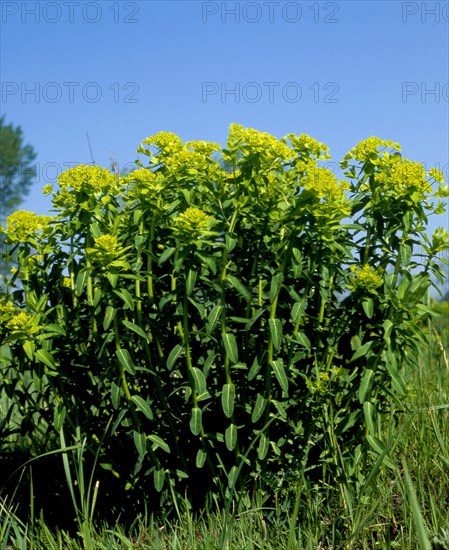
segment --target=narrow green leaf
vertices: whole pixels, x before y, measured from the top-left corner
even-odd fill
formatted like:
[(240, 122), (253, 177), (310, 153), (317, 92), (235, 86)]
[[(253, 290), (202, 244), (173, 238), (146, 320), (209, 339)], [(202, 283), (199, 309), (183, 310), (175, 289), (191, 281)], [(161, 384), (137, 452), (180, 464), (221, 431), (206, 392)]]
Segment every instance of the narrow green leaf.
[(257, 422), (261, 417), (265, 409), (267, 402), (267, 401), (262, 395), (258, 394), (252, 412), (252, 416), (251, 418), (253, 423)]
[(183, 345), (179, 344), (177, 344), (172, 350), (168, 356), (166, 364), (168, 369), (171, 370), (174, 366), (176, 362), (181, 355), (183, 351)]
[(140, 456), (144, 456), (146, 452), (146, 439), (145, 434), (134, 430), (133, 433), (133, 437), (135, 446)]
[(284, 367), (282, 358), (277, 360), (271, 361), (270, 365), (272, 367), (279, 384), (284, 392), (288, 394), (288, 381), (286, 373)]
[(54, 417), (54, 427), (57, 432), (59, 432), (62, 428), (66, 414), (66, 407), (61, 403), (59, 404), (58, 404), (55, 410)]
[(251, 300), (251, 293), (239, 279), (232, 275), (228, 275), (227, 274), (226, 279), (244, 299), (248, 302)]
[(370, 319), (373, 317), (374, 306), (374, 302), (371, 298), (367, 298), (362, 302), (362, 306), (367, 317)]
[(165, 452), (169, 454), (170, 452), (170, 448), (168, 444), (162, 440), (159, 436), (153, 434), (148, 436), (148, 439), (153, 442), (152, 451), (156, 450), (158, 447), (162, 448)]
[(199, 435), (200, 431), (201, 431), (202, 421), (202, 410), (199, 408), (193, 408), (192, 410), (190, 422), (190, 429), (193, 435)]
[(386, 359), (385, 364), (386, 369), (390, 375), (392, 382), (392, 384), (396, 391), (401, 395), (405, 394), (406, 390), (406, 384), (403, 378), (399, 372), (397, 362), (395, 356), (393, 352), (387, 352), (385, 355)]
[(300, 301), (302, 302), (295, 302), (295, 303), (292, 308), (291, 314), (291, 318), (293, 322), (293, 323), (297, 323), (300, 320), (304, 313), (306, 304), (305, 303), (305, 302)]
[(47, 332), (54, 333), (59, 335), (66, 336), (66, 332), (63, 326), (59, 324), (53, 323), (55, 324), (49, 324), (45, 326), (46, 333)]
[(195, 271), (190, 269), (188, 272), (186, 280), (186, 293), (188, 297), (192, 294), (196, 281), (198, 273)]
[(221, 399), (222, 401), (222, 407), (225, 415), (229, 418), (233, 415), (234, 408), (235, 392), (235, 385), (232, 383), (228, 384), (224, 384), (223, 387)]
[(211, 311), (208, 316), (208, 322), (206, 328), (207, 335), (212, 333), (220, 318), (223, 308), (222, 306), (215, 306)]
[(32, 361), (34, 360), (35, 347), (35, 343), (34, 342), (30, 340), (26, 340), (23, 345), (23, 348), (28, 358)]
[(248, 380), (250, 381), (256, 377), (262, 366), (262, 362), (259, 362), (257, 355), (254, 360), (250, 370), (248, 374)]
[(177, 249), (174, 247), (170, 247), (166, 249), (165, 249), (161, 255), (158, 260), (158, 265), (160, 265), (164, 262), (169, 258), (170, 258), (175, 251)]
[(373, 344), (373, 341), (369, 341), (364, 344), (357, 349), (353, 355), (350, 360), (350, 362), (352, 362), (361, 357), (365, 356), (371, 348)]
[(53, 370), (57, 368), (52, 356), (47, 350), (43, 349), (40, 349), (35, 352), (35, 356), (39, 361), (43, 363), (48, 367)]
[(157, 492), (161, 492), (163, 488), (164, 484), (165, 477), (165, 473), (163, 469), (155, 469), (153, 475), (154, 486)]
[(134, 364), (128, 351), (128, 350), (121, 348), (123, 349), (119, 349), (115, 352), (120, 364), (124, 370), (125, 370), (130, 373), (130, 374), (135, 375), (136, 370)]
[(206, 459), (207, 455), (205, 451), (203, 449), (199, 449), (196, 456), (196, 466), (197, 468), (201, 468), (204, 466)]
[(225, 439), (226, 447), (227, 447), (229, 451), (233, 451), (236, 445), (237, 441), (237, 427), (235, 424), (231, 423), (228, 427), (225, 432)]
[(360, 385), (358, 392), (358, 397), (361, 404), (365, 402), (367, 395), (372, 387), (373, 370), (369, 369), (365, 369)]
[(230, 488), (236, 487), (235, 486), (237, 481), (238, 475), (238, 470), (236, 466), (232, 466), (232, 467), (228, 475), (228, 484)]
[(198, 394), (203, 394), (206, 390), (206, 381), (203, 373), (199, 368), (193, 367), (192, 367), (191, 371), (194, 381), (196, 390)]
[(111, 401), (113, 406), (116, 411), (119, 407), (120, 403), (120, 399), (121, 387), (114, 382), (112, 382), (111, 385)]
[(103, 326), (104, 330), (108, 330), (116, 314), (117, 310), (117, 309), (111, 306), (107, 306), (106, 309), (104, 318), (103, 322)]
[(280, 350), (282, 339), (282, 324), (280, 319), (275, 319), (269, 318), (269, 327), (271, 339), (274, 349), (276, 352)]
[(377, 431), (375, 427), (375, 408), (373, 404), (371, 402), (365, 401), (363, 404), (363, 410), (368, 431), (371, 435), (376, 435)]
[(123, 300), (128, 308), (133, 311), (134, 309), (134, 301), (132, 296), (128, 290), (127, 289), (123, 289), (121, 290), (114, 290), (113, 292)]
[(283, 279), (283, 275), (282, 273), (278, 273), (274, 275), (273, 276), (271, 281), (270, 290), (270, 303), (272, 304), (278, 295), (282, 285)]
[(392, 331), (393, 327), (393, 322), (388, 319), (386, 319), (383, 324), (384, 330), (384, 340), (389, 344), (390, 339), (390, 335)]
[(84, 269), (79, 272), (76, 278), (75, 287), (75, 292), (77, 296), (81, 296), (83, 290), (87, 283), (88, 278), (91, 270), (91, 268), (87, 268), (89, 269)]
[(222, 336), (223, 341), (227, 356), (229, 357), (230, 361), (234, 364), (238, 362), (238, 352), (237, 343), (235, 337), (232, 333), (223, 333)]
[(269, 446), (269, 440), (266, 435), (262, 432), (260, 439), (258, 448), (257, 452), (258, 454), (259, 460), (263, 461), (265, 458), (267, 454)]
[(130, 330), (136, 333), (140, 336), (145, 340), (148, 341), (148, 335), (146, 334), (142, 328), (135, 323), (126, 320), (122, 320), (123, 324), (124, 325)]
[(311, 343), (309, 339), (305, 334), (301, 332), (297, 332), (295, 336), (295, 340), (309, 351), (311, 350)]
[(134, 403), (135, 404), (137, 409), (143, 413), (149, 420), (153, 420), (154, 416), (150, 406), (147, 401), (142, 398), (142, 397), (136, 395), (132, 395), (131, 399)]

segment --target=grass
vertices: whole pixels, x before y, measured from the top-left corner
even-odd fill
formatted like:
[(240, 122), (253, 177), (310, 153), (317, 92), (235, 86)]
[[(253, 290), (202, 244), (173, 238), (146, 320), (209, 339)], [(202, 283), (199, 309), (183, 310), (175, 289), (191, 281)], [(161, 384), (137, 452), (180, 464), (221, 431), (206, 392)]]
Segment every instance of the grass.
[[(373, 469), (366, 483), (355, 490), (338, 493), (334, 488), (314, 485), (303, 475), (273, 495), (260, 494), (239, 495), (239, 504), (233, 501), (228, 514), (212, 502), (199, 518), (193, 516), (187, 504), (177, 512), (156, 518), (152, 516), (137, 517), (133, 525), (124, 528), (119, 519), (115, 525), (96, 524), (91, 507), (87, 515), (78, 517), (76, 532), (50, 527), (44, 513), (36, 519), (32, 508), (33, 484), (30, 488), (30, 517), (26, 520), (18, 518), (14, 494), (9, 496), (0, 491), (0, 550), (43, 549), (53, 550), (104, 549), (183, 549), (215, 549), (219, 547), (233, 549), (288, 549), (292, 550), (341, 549), (363, 550), (375, 548), (413, 550), (418, 549), (449, 550), (449, 325), (440, 324), (438, 330), (432, 329), (431, 343), (415, 361), (409, 372), (408, 413), (401, 413), (397, 431), (384, 436), (390, 443), (385, 452), (387, 466)], [(94, 505), (94, 492), (85, 506)]]

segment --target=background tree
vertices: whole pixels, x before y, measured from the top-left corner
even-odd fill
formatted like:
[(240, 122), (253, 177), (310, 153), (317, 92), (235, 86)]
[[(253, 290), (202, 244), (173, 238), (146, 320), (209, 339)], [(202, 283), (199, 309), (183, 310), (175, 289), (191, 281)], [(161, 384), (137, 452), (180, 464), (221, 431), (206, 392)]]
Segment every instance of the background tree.
[[(20, 126), (15, 127), (11, 124), (5, 124), (5, 118), (3, 115), (0, 119), (0, 224), (3, 225), (6, 218), (12, 211), (14, 211), (28, 193), (36, 175), (36, 168), (33, 162), (36, 158), (36, 154), (32, 146), (23, 144), (23, 133)], [(4, 273), (9, 270), (6, 262), (2, 259), (0, 254), (0, 273)], [(0, 253), (4, 251), (4, 234), (0, 233)]]

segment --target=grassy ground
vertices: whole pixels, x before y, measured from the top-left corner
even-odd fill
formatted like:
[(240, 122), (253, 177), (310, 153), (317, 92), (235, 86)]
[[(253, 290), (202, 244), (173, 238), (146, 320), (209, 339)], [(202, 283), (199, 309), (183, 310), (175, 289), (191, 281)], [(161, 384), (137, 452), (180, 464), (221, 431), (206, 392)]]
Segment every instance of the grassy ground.
[(214, 549), (218, 548), (243, 549), (351, 549), (398, 548), (406, 550), (424, 549), (449, 550), (449, 322), (431, 330), (430, 346), (422, 351), (409, 373), (410, 395), (408, 399), (408, 411), (401, 413), (397, 431), (388, 435), (390, 441), (394, 440), (394, 448), (386, 458), (388, 465), (358, 494), (340, 496), (329, 488), (312, 486), (304, 481), (299, 482), (270, 499), (261, 495), (241, 497), (238, 509), (231, 508), (229, 515), (212, 505), (201, 518), (194, 518), (187, 510), (179, 512), (176, 521), (159, 518), (137, 518), (133, 526), (125, 530), (119, 525), (97, 525), (90, 523), (79, 523), (78, 534), (69, 535), (66, 531), (50, 529), (41, 517), (26, 525), (15, 516), (14, 499), (0, 491), (0, 549), (72, 550), (79, 549)]

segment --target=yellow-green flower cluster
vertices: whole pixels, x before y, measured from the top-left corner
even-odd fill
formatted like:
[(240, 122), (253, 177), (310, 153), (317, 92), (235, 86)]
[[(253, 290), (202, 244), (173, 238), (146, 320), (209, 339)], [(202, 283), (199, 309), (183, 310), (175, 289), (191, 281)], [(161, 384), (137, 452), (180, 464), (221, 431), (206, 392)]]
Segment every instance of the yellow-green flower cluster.
[(45, 216), (22, 210), (18, 210), (9, 216), (6, 221), (7, 225), (5, 232), (10, 240), (13, 242), (24, 242), (36, 240), (47, 228), (52, 218), (51, 216)]
[(176, 152), (164, 160), (166, 167), (173, 171), (185, 171), (192, 175), (198, 172), (207, 171), (210, 163), (210, 159), (202, 153), (185, 149)]
[(84, 191), (89, 194), (95, 193), (95, 195), (104, 192), (106, 192), (113, 187), (116, 182), (116, 176), (107, 169), (99, 166), (79, 165), (67, 170), (58, 176), (58, 182), (61, 188), (73, 189), (75, 192)]
[(2, 325), (6, 322), (15, 314), (16, 310), (12, 302), (3, 298), (0, 298), (0, 322)]
[(123, 267), (129, 267), (129, 265), (123, 258), (128, 248), (122, 247), (119, 243), (117, 236), (110, 234), (105, 234), (94, 239), (94, 246), (86, 249), (86, 253), (90, 260), (100, 264), (105, 267), (108, 266), (120, 265)]
[(349, 151), (349, 152), (345, 157), (346, 160), (352, 158), (363, 163), (369, 160), (370, 156), (378, 153), (378, 149), (382, 147), (387, 148), (393, 147), (397, 151), (401, 151), (400, 145), (390, 140), (385, 140), (372, 136), (365, 140), (360, 141), (358, 145)]
[(196, 152), (206, 156), (210, 156), (211, 154), (220, 150), (221, 148), (218, 143), (203, 141), (190, 141), (186, 142), (187, 149), (192, 149)]
[(325, 197), (331, 200), (337, 200), (341, 198), (343, 194), (343, 189), (349, 188), (345, 182), (340, 183), (335, 175), (329, 169), (317, 167), (307, 171), (305, 175), (301, 180), (301, 182), (306, 190), (315, 194), (319, 198)]
[[(175, 134), (170, 132), (160, 132), (155, 135), (147, 138), (142, 141), (142, 144), (149, 145), (153, 145), (165, 156), (169, 156), (185, 148), (184, 144), (183, 144), (181, 139)], [(144, 152), (144, 148), (139, 148), (137, 152)]]
[(176, 217), (174, 222), (177, 232), (188, 235), (192, 239), (194, 240), (206, 235), (209, 231), (215, 221), (213, 217), (206, 214), (197, 208), (190, 207), (185, 211)]
[(310, 154), (314, 157), (318, 159), (326, 159), (330, 158), (328, 152), (329, 148), (325, 144), (320, 142), (314, 138), (306, 134), (300, 134), (298, 137), (294, 134), (288, 134), (282, 141), (290, 140), (290, 142), (294, 148), (302, 157), (309, 158)]
[(433, 232), (432, 237), (432, 252), (434, 255), (438, 253), (449, 249), (449, 235), (448, 231), (441, 227), (439, 227)]
[[(239, 144), (244, 155), (259, 153), (268, 163), (276, 160), (281, 161), (287, 161), (296, 156), (295, 152), (290, 148), (284, 140), (280, 140), (266, 132), (262, 132), (249, 128), (245, 128), (239, 124), (231, 123), (229, 132), (228, 145), (232, 149)], [(233, 160), (225, 153), (223, 153), (223, 160)]]
[(6, 328), (10, 331), (12, 335), (26, 338), (30, 336), (34, 335), (38, 333), (42, 330), (42, 326), (37, 324), (34, 316), (24, 311), (21, 311), (9, 319), (5, 324)]
[(158, 196), (164, 188), (164, 182), (160, 175), (153, 173), (150, 169), (142, 168), (133, 171), (121, 180), (122, 185), (126, 187), (130, 186), (129, 192), (129, 196), (133, 198), (148, 198), (150, 199)]
[(444, 181), (444, 175), (442, 171), (436, 168), (432, 168), (428, 171), (427, 176), (434, 179), (437, 183), (443, 183)]
[(365, 263), (362, 267), (355, 266), (351, 266), (350, 270), (354, 275), (351, 282), (347, 286), (350, 290), (354, 290), (358, 288), (364, 289), (371, 293), (375, 292), (377, 288), (383, 284), (383, 278), (380, 271)]
[(404, 159), (399, 162), (392, 164), (388, 170), (382, 171), (375, 174), (375, 182), (385, 191), (393, 191), (395, 195), (400, 196), (416, 194), (416, 199), (421, 200), (428, 193), (432, 191), (432, 187), (426, 177), (424, 166), (420, 163)]

